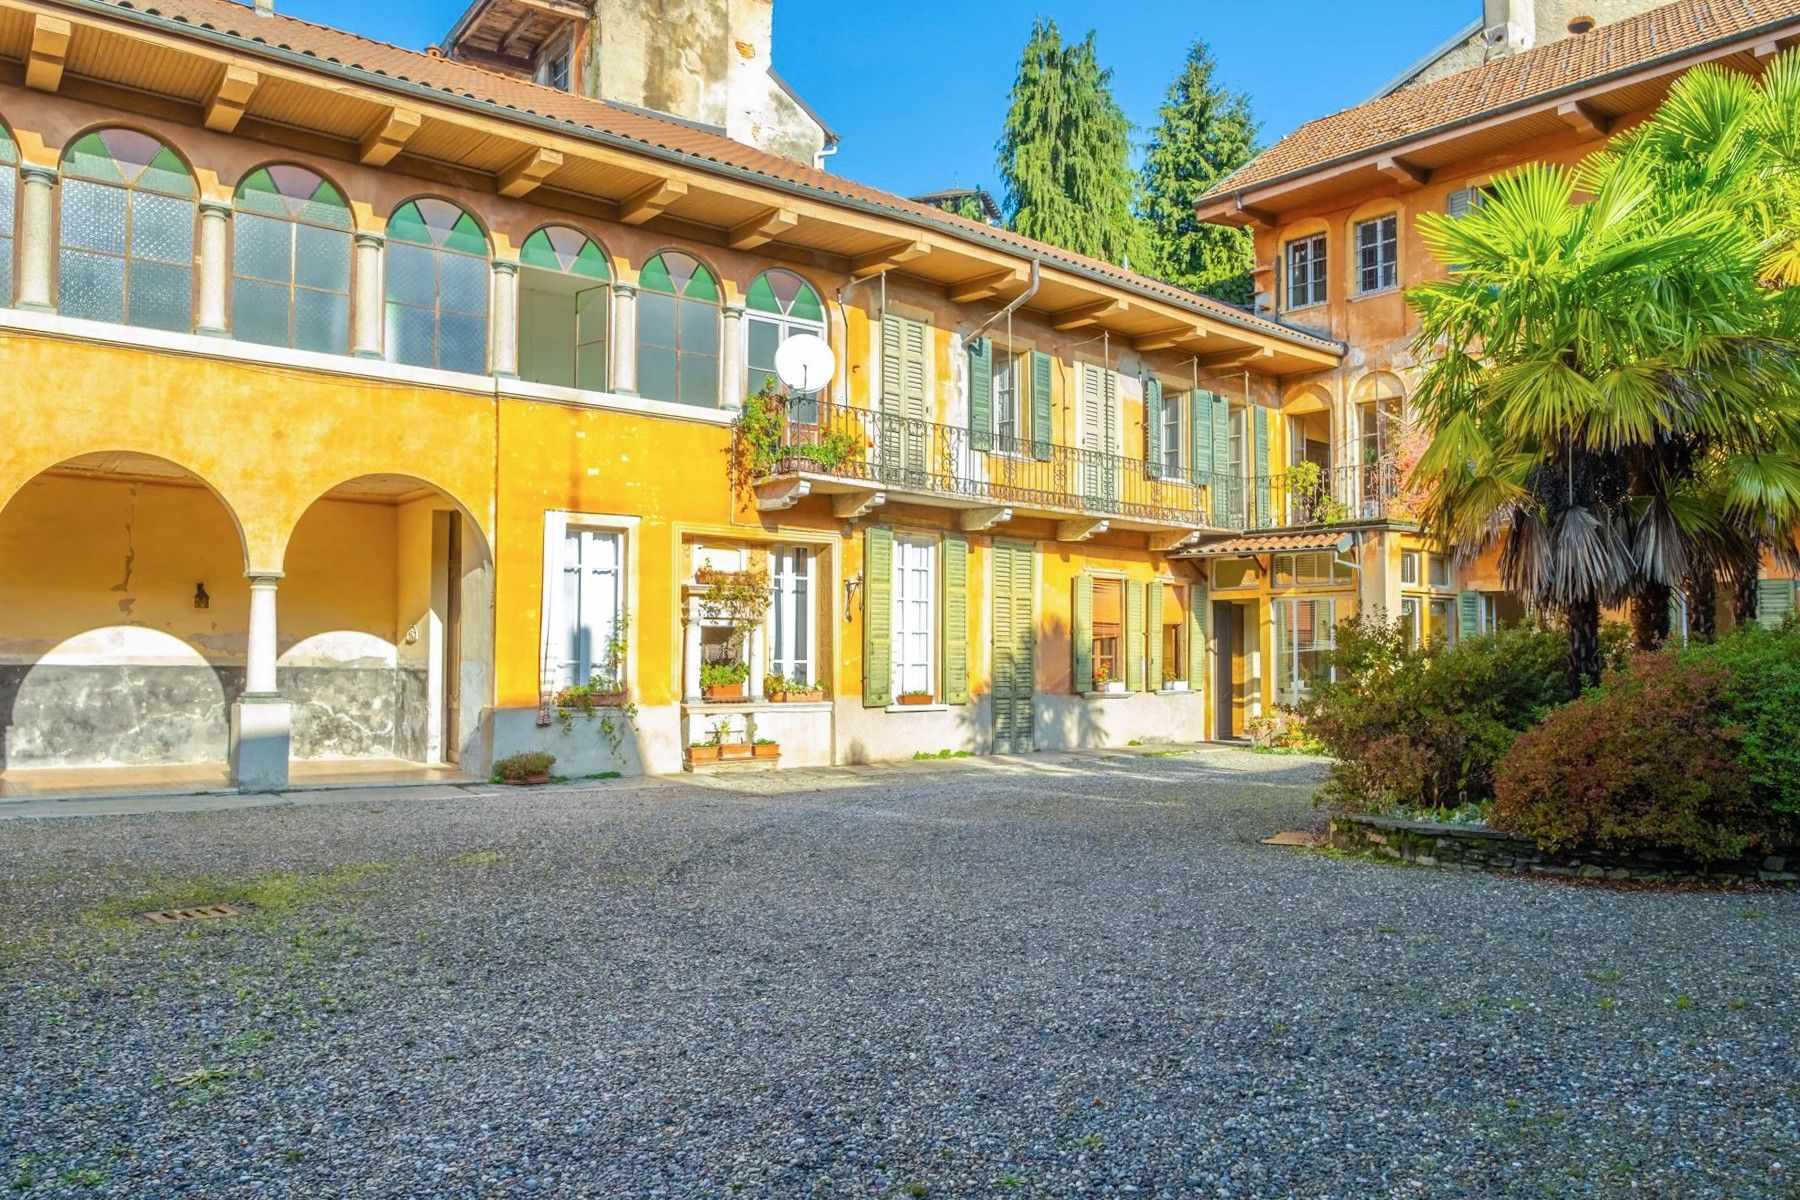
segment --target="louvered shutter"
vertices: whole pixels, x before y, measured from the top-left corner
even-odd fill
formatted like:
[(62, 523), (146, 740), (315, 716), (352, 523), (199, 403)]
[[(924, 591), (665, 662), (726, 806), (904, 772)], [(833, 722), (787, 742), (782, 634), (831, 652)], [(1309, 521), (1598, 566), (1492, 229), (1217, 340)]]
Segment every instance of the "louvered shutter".
[(1031, 436), (1033, 440), (1034, 457), (1039, 460), (1049, 460), (1052, 456), (1053, 434), (1052, 396), (1052, 363), (1049, 355), (1035, 351), (1031, 357)]
[(1758, 581), (1757, 588), (1758, 605), (1757, 620), (1763, 627), (1772, 629), (1781, 625), (1796, 609), (1795, 581), (1786, 579), (1763, 579)]
[(1450, 191), (1447, 200), (1447, 213), (1452, 219), (1460, 218), (1466, 214), (1474, 205), (1473, 199), (1474, 189), (1463, 188)]
[(942, 581), (943, 693), (947, 704), (959, 705), (969, 703), (969, 629), (968, 574), (969, 545), (965, 538), (951, 536), (942, 542)]
[(1123, 639), (1123, 652), (1126, 658), (1126, 689), (1135, 692), (1144, 690), (1145, 674), (1144, 636), (1145, 630), (1145, 595), (1143, 589), (1126, 580), (1121, 585), (1125, 595), (1125, 605)]
[(882, 317), (881, 326), (879, 449), (883, 474), (897, 472), (903, 464), (905, 402), (905, 352), (904, 319), (890, 315)]
[(1162, 460), (1163, 390), (1159, 379), (1146, 379), (1144, 386), (1144, 415), (1146, 439), (1146, 475), (1152, 479), (1160, 478), (1162, 472)]
[(1152, 581), (1144, 585), (1144, 607), (1147, 614), (1146, 639), (1146, 690), (1155, 691), (1161, 690), (1164, 670), (1163, 655), (1163, 610), (1162, 587), (1160, 582)]
[(1187, 679), (1190, 690), (1198, 692), (1202, 689), (1205, 678), (1207, 660), (1203, 616), (1207, 599), (1206, 590), (1200, 582), (1196, 581), (1189, 584), (1189, 603), (1187, 615), (1187, 642), (1188, 652)]
[(1256, 404), (1253, 408), (1253, 439), (1252, 462), (1248, 471), (1252, 482), (1252, 502), (1255, 506), (1256, 517), (1259, 527), (1272, 523), (1273, 517), (1268, 470), (1269, 454), (1269, 409)]
[(893, 534), (891, 528), (875, 526), (865, 530), (864, 576), (863, 651), (864, 703), (866, 707), (884, 707), (892, 703), (892, 612)]
[(1215, 470), (1213, 438), (1211, 427), (1212, 395), (1206, 391), (1195, 390), (1189, 393), (1189, 417), (1190, 459), (1192, 480), (1198, 486), (1208, 485)]
[(1466, 590), (1459, 592), (1457, 602), (1458, 624), (1458, 639), (1476, 636), (1480, 632), (1481, 592)]
[(1073, 662), (1073, 689), (1078, 694), (1092, 692), (1095, 686), (1093, 663), (1093, 579), (1083, 573), (1074, 579), (1071, 630)]
[(968, 349), (968, 413), (971, 444), (975, 450), (984, 451), (992, 449), (993, 413), (993, 354), (991, 341), (985, 337), (971, 342)]

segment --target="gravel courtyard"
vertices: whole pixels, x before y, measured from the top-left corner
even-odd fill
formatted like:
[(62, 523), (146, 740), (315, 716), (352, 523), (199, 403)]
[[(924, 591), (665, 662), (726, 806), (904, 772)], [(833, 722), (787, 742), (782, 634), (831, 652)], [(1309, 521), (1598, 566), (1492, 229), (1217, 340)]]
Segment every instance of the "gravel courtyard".
[[(1208, 751), (1186, 755), (1065, 755), (688, 782), (620, 782), (526, 792), (490, 789), (206, 813), (0, 821), (0, 1187), (28, 1197), (1083, 1196), (1379, 1197), (1508, 1196), (1800, 1197), (1800, 895), (1631, 893), (1390, 865), (1256, 844), (1266, 834), (1322, 824), (1309, 802), (1321, 768), (1310, 760)], [(157, 928), (134, 913), (207, 900), (247, 906), (239, 917)]]

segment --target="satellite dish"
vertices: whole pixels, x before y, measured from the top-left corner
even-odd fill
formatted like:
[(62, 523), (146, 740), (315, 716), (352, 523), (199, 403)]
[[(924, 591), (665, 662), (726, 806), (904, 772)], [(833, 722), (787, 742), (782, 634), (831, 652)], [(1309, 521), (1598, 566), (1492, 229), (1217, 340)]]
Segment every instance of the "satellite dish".
[(835, 356), (828, 344), (820, 337), (810, 334), (797, 334), (784, 340), (776, 351), (774, 364), (778, 378), (791, 391), (802, 394), (809, 394), (821, 390), (832, 379), (835, 369)]

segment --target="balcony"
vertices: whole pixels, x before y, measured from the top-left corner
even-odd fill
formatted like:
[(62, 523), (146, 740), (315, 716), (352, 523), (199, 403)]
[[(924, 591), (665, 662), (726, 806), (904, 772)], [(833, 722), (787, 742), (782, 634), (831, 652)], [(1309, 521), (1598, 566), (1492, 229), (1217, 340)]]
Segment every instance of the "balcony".
[(1156, 476), (1144, 460), (1041, 441), (978, 435), (967, 428), (821, 402), (796, 401), (780, 416), (772, 441), (751, 451), (753, 482), (759, 510), (779, 512), (810, 496), (829, 496), (835, 516), (854, 520), (890, 499), (962, 510), (962, 528), (982, 531), (1019, 516), (1057, 520), (1059, 540), (1082, 540), (1109, 529), (1148, 531), (1153, 545), (1170, 548), (1215, 535), (1288, 526), (1385, 520), (1399, 486), (1393, 463), (1245, 479), (1223, 474), (1186, 472), (1174, 478)]

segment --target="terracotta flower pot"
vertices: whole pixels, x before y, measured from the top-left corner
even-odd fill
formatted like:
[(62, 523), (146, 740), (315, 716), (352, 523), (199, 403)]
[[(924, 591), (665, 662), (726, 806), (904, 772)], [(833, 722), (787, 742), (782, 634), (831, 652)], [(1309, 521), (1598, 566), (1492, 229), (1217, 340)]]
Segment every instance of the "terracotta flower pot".
[(729, 702), (742, 701), (745, 696), (745, 686), (743, 682), (729, 684), (706, 685), (702, 687), (703, 699), (709, 702)]
[(771, 703), (803, 703), (818, 702), (823, 700), (823, 692), (821, 688), (803, 691), (790, 691), (775, 693), (770, 696)]
[(779, 757), (779, 744), (754, 744), (753, 749), (753, 756), (758, 759), (774, 759)]
[(522, 786), (546, 784), (551, 781), (551, 774), (546, 771), (526, 775), (522, 777), (508, 779), (504, 781), (513, 786)]
[(687, 755), (689, 763), (697, 763), (718, 762), (720, 755), (720, 747), (715, 745), (690, 746), (687, 751)]
[(934, 697), (928, 694), (906, 694), (899, 697), (899, 703), (908, 706), (925, 706), (933, 703)]
[(722, 761), (742, 760), (752, 757), (752, 745), (748, 743), (726, 743), (719, 746), (719, 756)]

